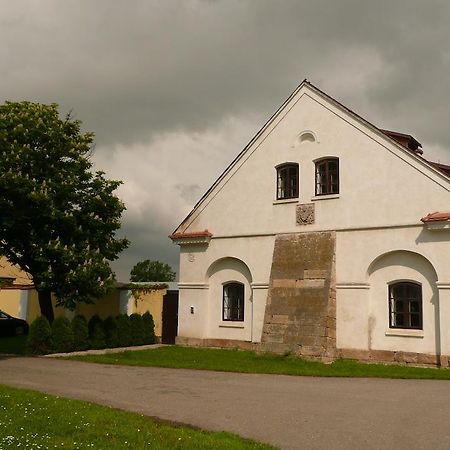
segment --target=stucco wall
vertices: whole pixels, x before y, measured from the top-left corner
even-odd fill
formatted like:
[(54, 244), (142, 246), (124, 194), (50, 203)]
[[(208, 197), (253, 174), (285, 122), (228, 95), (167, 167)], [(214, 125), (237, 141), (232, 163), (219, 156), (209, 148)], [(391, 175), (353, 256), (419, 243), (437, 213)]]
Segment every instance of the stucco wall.
[(132, 312), (143, 314), (148, 311), (152, 315), (155, 325), (155, 336), (161, 336), (162, 332), (162, 317), (163, 299), (168, 289), (159, 289), (157, 290), (140, 294), (138, 298), (136, 299), (132, 297), (130, 299), (132, 306)]
[[(204, 338), (208, 337), (217, 338), (224, 338), (250, 340), (259, 342), (261, 337), (274, 243), (274, 236), (264, 236), (257, 238), (213, 239), (206, 250), (205, 246), (197, 245), (182, 247), (180, 257), (179, 304), (179, 321), (178, 336)], [(222, 322), (222, 283), (231, 280), (239, 281), (245, 284), (245, 322), (237, 324), (234, 328), (231, 324)], [(220, 262), (224, 257), (228, 257), (229, 267), (220, 267)], [(194, 314), (190, 313), (193, 306)]]
[[(450, 266), (447, 259), (450, 254), (450, 230), (430, 231), (421, 223), (420, 218), (432, 211), (447, 211), (450, 204), (450, 183), (448, 179), (374, 129), (306, 86), (262, 133), (249, 149), (222, 178), (205, 199), (180, 227), (178, 231), (192, 232), (208, 229), (213, 235), (209, 245), (182, 245), (180, 253), (180, 299), (179, 336), (206, 338), (250, 339), (257, 342), (260, 338), (269, 282), (275, 236), (280, 234), (336, 230), (336, 291), (337, 348), (450, 354)], [(217, 319), (222, 302), (221, 287), (225, 279), (236, 277), (236, 273), (223, 271), (220, 276), (208, 277), (208, 267), (225, 257), (235, 258), (245, 264), (251, 274), (252, 320), (241, 329), (221, 329)], [(388, 284), (396, 280), (413, 280), (423, 287), (423, 333), (389, 333), (387, 292)], [(314, 160), (328, 156), (339, 157), (340, 190), (338, 195), (315, 197)], [(299, 199), (276, 202), (276, 166), (286, 162), (299, 163)], [(299, 225), (296, 220), (296, 211), (299, 204), (313, 204), (314, 218), (313, 223)], [(302, 141), (299, 137), (304, 130), (310, 130), (315, 139)]]
[(0, 289), (0, 310), (1, 310), (15, 317), (20, 317), (20, 301), (21, 291), (14, 289)]
[(96, 300), (94, 304), (78, 303), (75, 314), (83, 314), (88, 321), (93, 315), (98, 314), (101, 319), (106, 319), (109, 315), (115, 316), (120, 313), (120, 291), (116, 290), (112, 290), (108, 295)]

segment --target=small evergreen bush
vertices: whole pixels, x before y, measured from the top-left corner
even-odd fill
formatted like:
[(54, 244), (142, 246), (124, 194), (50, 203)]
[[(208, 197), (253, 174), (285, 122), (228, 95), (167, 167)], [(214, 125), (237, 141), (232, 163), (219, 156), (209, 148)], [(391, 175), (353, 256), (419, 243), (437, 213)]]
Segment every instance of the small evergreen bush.
[(129, 316), (125, 314), (121, 314), (116, 317), (116, 322), (118, 330), (118, 339), (120, 347), (126, 347), (131, 345), (131, 329), (130, 320)]
[(65, 317), (59, 317), (54, 320), (51, 327), (52, 335), (52, 347), (54, 352), (58, 353), (62, 353), (69, 352), (73, 351), (74, 345), (74, 337), (71, 325), (69, 320)]
[(106, 347), (106, 338), (104, 329), (103, 322), (100, 317), (96, 314), (96, 315), (92, 316), (88, 323), (89, 336), (89, 340), (91, 348), (96, 349), (102, 349)]
[(144, 342), (144, 326), (141, 314), (134, 313), (130, 315), (131, 337), (131, 345), (142, 345)]
[(153, 318), (150, 312), (148, 311), (142, 315), (143, 326), (144, 338), (144, 344), (154, 344), (155, 342), (155, 326)]
[(109, 316), (103, 323), (105, 333), (106, 341), (106, 348), (114, 348), (119, 346), (118, 326), (115, 317)]
[(83, 315), (78, 315), (73, 318), (71, 325), (74, 337), (74, 350), (81, 351), (89, 349), (89, 344), (88, 323)]
[(33, 321), (30, 326), (27, 341), (27, 352), (34, 354), (46, 354), (51, 352), (52, 348), (52, 333), (50, 325), (46, 317), (44, 316), (40, 316)]

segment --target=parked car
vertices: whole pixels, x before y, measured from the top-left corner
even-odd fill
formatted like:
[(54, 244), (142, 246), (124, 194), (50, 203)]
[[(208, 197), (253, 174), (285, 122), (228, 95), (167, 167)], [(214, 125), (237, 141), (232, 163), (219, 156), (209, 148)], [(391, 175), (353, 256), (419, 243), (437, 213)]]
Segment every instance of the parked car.
[(28, 334), (29, 327), (26, 321), (12, 316), (0, 310), (0, 336), (4, 337), (5, 336), (12, 336), (19, 335)]

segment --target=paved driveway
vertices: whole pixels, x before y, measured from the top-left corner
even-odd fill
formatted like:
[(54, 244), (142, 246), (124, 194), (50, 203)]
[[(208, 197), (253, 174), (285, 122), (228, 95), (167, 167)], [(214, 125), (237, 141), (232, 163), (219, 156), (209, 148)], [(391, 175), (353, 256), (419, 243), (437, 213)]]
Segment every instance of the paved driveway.
[(445, 449), (450, 449), (450, 383), (446, 381), (319, 378), (229, 373), (176, 369), (148, 368), (102, 365), (42, 358), (0, 358), (0, 383), (91, 401), (212, 430), (225, 430), (287, 449)]

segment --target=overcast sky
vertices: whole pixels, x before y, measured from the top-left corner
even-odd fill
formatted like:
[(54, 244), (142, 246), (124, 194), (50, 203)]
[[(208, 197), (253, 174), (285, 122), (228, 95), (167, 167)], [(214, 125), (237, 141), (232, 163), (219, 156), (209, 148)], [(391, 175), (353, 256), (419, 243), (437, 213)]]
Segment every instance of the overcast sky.
[(0, 102), (24, 100), (59, 103), (63, 112), (71, 110), (87, 130), (96, 132), (95, 164), (111, 177), (125, 181), (117, 193), (127, 205), (122, 231), (133, 243), (114, 265), (120, 280), (127, 280), (132, 266), (142, 259), (160, 259), (178, 268), (178, 247), (167, 238), (209, 186), (297, 85), (305, 78), (379, 127), (413, 134), (423, 145), (426, 157), (450, 164), (450, 1), (440, 1), (284, 0), (177, 0), (146, 1), (130, 0), (0, 0)]

